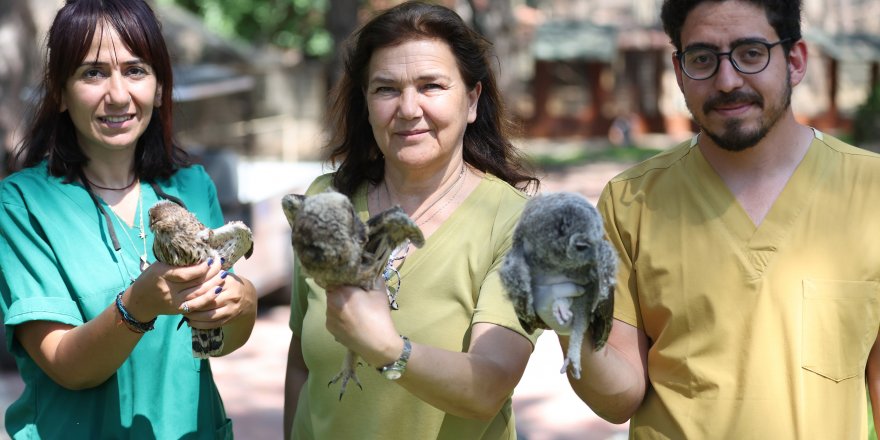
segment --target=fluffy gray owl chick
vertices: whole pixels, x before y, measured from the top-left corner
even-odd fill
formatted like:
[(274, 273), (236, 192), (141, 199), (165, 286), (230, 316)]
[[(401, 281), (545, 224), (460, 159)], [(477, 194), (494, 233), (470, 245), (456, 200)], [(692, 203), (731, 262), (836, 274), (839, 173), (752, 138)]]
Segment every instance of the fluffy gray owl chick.
[[(234, 221), (215, 229), (206, 228), (190, 211), (170, 201), (160, 201), (149, 209), (149, 226), (154, 235), (153, 251), (157, 260), (172, 266), (191, 266), (212, 257), (216, 261), (222, 261), (221, 268), (227, 270), (242, 257), (250, 257), (253, 249), (252, 231), (242, 222)], [(210, 329), (201, 329), (191, 328), (193, 357), (204, 359), (220, 353), (223, 347), (223, 335), (222, 328)]]
[[(528, 202), (514, 231), (512, 248), (506, 257), (500, 272), (501, 279), (515, 307), (518, 316), (525, 329), (530, 332), (537, 328), (569, 328), (571, 333), (567, 353), (562, 372), (571, 366), (573, 376), (580, 379), (580, 362), (581, 346), (588, 327), (591, 333), (593, 349), (598, 350), (605, 344), (612, 325), (613, 299), (617, 259), (614, 249), (604, 238), (603, 221), (595, 207), (581, 195), (568, 192), (560, 192), (537, 196)], [(544, 289), (545, 294), (553, 293), (552, 283), (565, 281), (578, 285), (578, 292), (542, 298), (536, 296), (537, 289)], [(552, 316), (558, 322), (547, 324), (536, 314), (536, 299), (552, 301)]]
[[(392, 251), (408, 241), (418, 248), (424, 244), (424, 238), (420, 229), (401, 208), (396, 206), (373, 216), (365, 223), (360, 220), (348, 197), (331, 189), (312, 196), (290, 194), (283, 197), (282, 208), (291, 227), (293, 249), (305, 273), (314, 279), (317, 284), (325, 288), (332, 286), (351, 285), (377, 290), (386, 289), (382, 276)], [(356, 354), (348, 350), (341, 372), (331, 379), (330, 385), (341, 380), (340, 400), (349, 381), (353, 379), (358, 386), (362, 388), (355, 371), (358, 361)]]

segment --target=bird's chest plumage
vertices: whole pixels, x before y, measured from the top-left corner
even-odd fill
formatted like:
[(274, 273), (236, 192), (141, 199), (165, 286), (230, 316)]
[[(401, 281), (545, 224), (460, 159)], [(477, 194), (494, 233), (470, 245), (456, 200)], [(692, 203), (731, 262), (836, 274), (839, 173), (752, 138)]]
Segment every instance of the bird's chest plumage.
[(202, 228), (187, 228), (183, 233), (167, 234), (157, 234), (154, 243), (154, 253), (159, 261), (163, 261), (174, 266), (189, 266), (198, 263), (207, 259), (210, 252), (210, 248), (204, 239), (200, 236), (199, 232)]

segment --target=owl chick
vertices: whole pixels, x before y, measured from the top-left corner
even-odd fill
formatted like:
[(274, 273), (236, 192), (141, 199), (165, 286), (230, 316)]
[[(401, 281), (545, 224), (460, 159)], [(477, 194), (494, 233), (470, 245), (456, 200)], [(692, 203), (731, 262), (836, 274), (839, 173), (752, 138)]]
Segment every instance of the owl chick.
[[(365, 224), (360, 220), (349, 199), (345, 195), (331, 190), (311, 196), (291, 194), (282, 197), (282, 207), (292, 230), (292, 246), (304, 272), (322, 287), (353, 285), (368, 289), (387, 289), (381, 277), (393, 250), (408, 241), (418, 248), (425, 244), (422, 232), (403, 210), (397, 206), (373, 216)], [(346, 355), (341, 372), (331, 379), (330, 385), (341, 380), (340, 400), (349, 381), (354, 380), (357, 385), (362, 388), (355, 371), (358, 361), (356, 354), (349, 350)]]
[(615, 251), (604, 238), (603, 221), (595, 207), (581, 195), (568, 192), (560, 192), (537, 196), (528, 202), (514, 231), (512, 247), (505, 259), (500, 272), (501, 279), (513, 303), (520, 321), (529, 333), (538, 328), (551, 328), (562, 334), (571, 334), (562, 373), (570, 366), (574, 378), (580, 378), (580, 362), (581, 346), (588, 327), (591, 333), (593, 349), (598, 351), (606, 342), (612, 325), (613, 297), (617, 259)]
[[(149, 210), (149, 226), (155, 237), (153, 247), (153, 251), (157, 260), (173, 266), (190, 266), (211, 258), (221, 262), (221, 269), (228, 270), (241, 257), (249, 258), (253, 249), (252, 231), (242, 222), (234, 221), (215, 229), (207, 228), (190, 212), (176, 203), (169, 201), (160, 201)], [(203, 359), (219, 354), (223, 347), (223, 335), (222, 328), (210, 329), (201, 329), (191, 328), (193, 357)], [(184, 317), (181, 323), (188, 319)]]

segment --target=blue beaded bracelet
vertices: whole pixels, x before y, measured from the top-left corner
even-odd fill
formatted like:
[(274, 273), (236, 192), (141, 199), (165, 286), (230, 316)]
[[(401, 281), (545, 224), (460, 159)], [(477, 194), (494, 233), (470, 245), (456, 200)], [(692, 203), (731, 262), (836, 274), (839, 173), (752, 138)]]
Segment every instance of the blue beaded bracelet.
[(124, 306), (122, 302), (123, 291), (117, 295), (115, 303), (123, 321), (129, 329), (137, 333), (145, 333), (148, 331), (153, 330), (157, 317), (147, 322), (141, 322), (133, 318)]

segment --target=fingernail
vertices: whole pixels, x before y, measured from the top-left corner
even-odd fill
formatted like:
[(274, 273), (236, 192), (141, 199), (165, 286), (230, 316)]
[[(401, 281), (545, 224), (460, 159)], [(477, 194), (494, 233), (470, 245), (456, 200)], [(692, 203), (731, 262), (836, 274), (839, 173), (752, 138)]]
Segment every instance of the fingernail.
[(221, 285), (220, 287), (219, 285), (215, 290), (215, 294), (217, 294), (221, 293), (222, 289)]
[(221, 257), (221, 264), (225, 264), (226, 260), (225, 258)]
[(209, 266), (211, 266), (213, 263), (213, 257), (212, 257), (208, 259), (207, 264)]
[(228, 272), (226, 271), (222, 271), (220, 277), (222, 278), (220, 279), (225, 279), (228, 274)]

